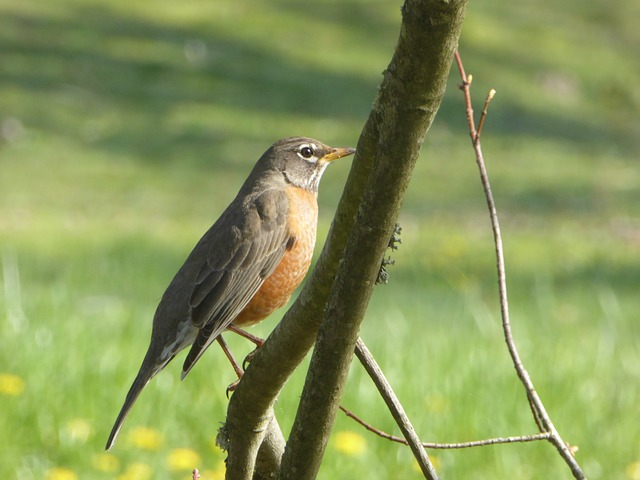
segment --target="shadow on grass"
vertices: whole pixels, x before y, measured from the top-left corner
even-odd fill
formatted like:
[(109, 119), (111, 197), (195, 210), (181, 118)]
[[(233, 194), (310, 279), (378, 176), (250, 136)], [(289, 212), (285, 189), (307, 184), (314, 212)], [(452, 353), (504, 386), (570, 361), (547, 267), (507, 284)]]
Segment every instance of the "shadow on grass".
[[(7, 114), (16, 116), (26, 125), (64, 137), (75, 137), (91, 142), (93, 146), (114, 154), (126, 152), (138, 159), (156, 162), (182, 156), (198, 157), (201, 152), (228, 142), (257, 141), (267, 145), (273, 138), (238, 138), (237, 126), (246, 111), (248, 117), (257, 111), (277, 119), (279, 115), (348, 120), (358, 123), (366, 118), (380, 77), (369, 78), (337, 69), (330, 71), (310, 62), (301, 62), (279, 51), (266, 39), (264, 44), (226, 34), (217, 19), (191, 27), (180, 27), (124, 15), (106, 7), (83, 7), (66, 16), (31, 16), (5, 12), (0, 19), (0, 47), (3, 54), (3, 73), (0, 77), (0, 88), (19, 97), (5, 101)], [(317, 49), (326, 48), (322, 39), (322, 24), (341, 25), (357, 39), (376, 49), (387, 48), (390, 57), (398, 30), (392, 18), (365, 4), (302, 5), (284, 1), (274, 3), (273, 8), (285, 11), (294, 19), (282, 27), (274, 25), (274, 35), (289, 28), (309, 29), (311, 35), (318, 35)], [(533, 137), (559, 138), (579, 143), (587, 148), (613, 143), (631, 149), (637, 142), (608, 128), (573, 116), (542, 111), (528, 112), (523, 105), (503, 103), (494, 105), (490, 129), (506, 135), (524, 133)], [(453, 131), (464, 133), (466, 127), (461, 115), (456, 91), (450, 91), (437, 119)], [(227, 111), (235, 115), (227, 122), (195, 123), (189, 119), (177, 127), (175, 117), (180, 108), (207, 114), (214, 107), (223, 118)], [(506, 62), (514, 69), (535, 69), (523, 58), (509, 58), (478, 49), (471, 54), (482, 63)]]
[(116, 111), (120, 125), (106, 129), (107, 133), (91, 140), (94, 146), (116, 153), (126, 151), (141, 159), (151, 159), (156, 162), (184, 149), (199, 150), (227, 140), (233, 133), (233, 121), (228, 129), (193, 126), (179, 129), (170, 116), (178, 108), (214, 108), (249, 112), (260, 111), (275, 115), (284, 114), (318, 117), (365, 119), (378, 81), (343, 72), (320, 70), (309, 63), (301, 64), (282, 55), (265, 45), (233, 39), (211, 28), (183, 28), (121, 15), (110, 9), (99, 7), (85, 7), (66, 17), (50, 18), (4, 13), (0, 21), (0, 47), (5, 63), (0, 80), (0, 88), (6, 91), (25, 93), (8, 110), (26, 125), (62, 136), (92, 137), (87, 124), (94, 117)]

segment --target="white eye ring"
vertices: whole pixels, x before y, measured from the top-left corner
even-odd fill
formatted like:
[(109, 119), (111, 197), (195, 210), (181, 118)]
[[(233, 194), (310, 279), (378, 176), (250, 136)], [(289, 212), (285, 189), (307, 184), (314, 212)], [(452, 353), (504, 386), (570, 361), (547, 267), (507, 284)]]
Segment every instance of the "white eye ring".
[(305, 160), (310, 160), (315, 159), (315, 154), (316, 146), (312, 144), (303, 144), (305, 145), (301, 145), (297, 152), (299, 156)]

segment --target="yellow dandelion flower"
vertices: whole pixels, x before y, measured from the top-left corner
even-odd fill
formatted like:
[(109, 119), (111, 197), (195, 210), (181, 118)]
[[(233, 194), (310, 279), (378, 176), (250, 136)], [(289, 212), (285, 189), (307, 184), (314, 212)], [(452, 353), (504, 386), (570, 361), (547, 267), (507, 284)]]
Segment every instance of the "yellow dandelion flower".
[(450, 405), (448, 400), (446, 396), (436, 393), (426, 396), (426, 406), (427, 410), (431, 413), (437, 414), (441, 414), (445, 413), (449, 411)]
[(86, 420), (81, 418), (76, 418), (69, 421), (65, 426), (63, 432), (66, 438), (68, 438), (71, 442), (86, 443), (93, 431), (91, 424)]
[(116, 480), (147, 480), (151, 479), (153, 474), (153, 470), (151, 466), (147, 464), (139, 462), (136, 462), (131, 464), (126, 468), (125, 472), (118, 476)]
[(153, 451), (158, 450), (162, 445), (164, 441), (164, 438), (162, 434), (156, 430), (145, 427), (135, 427), (130, 433), (128, 438), (130, 443), (136, 447), (144, 450)]
[(217, 469), (213, 470), (206, 470), (200, 473), (200, 480), (224, 480), (226, 471), (223, 463)]
[(25, 383), (23, 379), (15, 375), (11, 374), (4, 373), (0, 373), (0, 395), (14, 396), (18, 396), (22, 394), (25, 387)]
[(467, 252), (469, 243), (465, 237), (459, 235), (457, 236), (453, 236), (448, 239), (447, 243), (442, 250), (444, 255), (450, 258), (458, 258), (462, 256)]
[(350, 456), (355, 456), (364, 453), (367, 447), (365, 438), (359, 434), (351, 431), (341, 431), (336, 433), (334, 443), (335, 449)]
[(629, 480), (640, 480), (640, 461), (636, 461), (628, 465), (626, 469), (626, 475)]
[(112, 472), (116, 471), (119, 467), (119, 462), (118, 458), (111, 454), (105, 452), (93, 456), (92, 461), (93, 467), (97, 470), (103, 472)]
[(186, 448), (178, 448), (171, 451), (167, 459), (167, 465), (169, 469), (173, 471), (186, 470), (190, 471), (197, 467), (197, 466), (201, 461), (200, 455), (194, 450)]
[(224, 460), (220, 460), (217, 467), (213, 470), (205, 470), (202, 472), (200, 472), (200, 480), (224, 480), (225, 475), (227, 470), (225, 465)]
[[(441, 464), (438, 457), (431, 455), (429, 455), (429, 459), (431, 462), (436, 471), (440, 469)], [(419, 465), (415, 459), (413, 461), (413, 468), (416, 472), (420, 472), (422, 471)]]
[(60, 467), (56, 467), (48, 470), (45, 474), (45, 480), (77, 480), (78, 478), (75, 472), (69, 469)]

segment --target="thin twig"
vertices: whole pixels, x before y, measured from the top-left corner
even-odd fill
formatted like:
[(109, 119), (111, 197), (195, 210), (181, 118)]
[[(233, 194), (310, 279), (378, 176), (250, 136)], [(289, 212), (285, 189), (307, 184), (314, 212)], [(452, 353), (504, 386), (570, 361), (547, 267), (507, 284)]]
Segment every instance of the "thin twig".
[(495, 95), (496, 91), (495, 89), (491, 89), (486, 97), (482, 112), (478, 123), (477, 132), (475, 138), (475, 143), (480, 142), (480, 137), (484, 124), (485, 119), (486, 117), (489, 104)]
[[(461, 90), (464, 94), (468, 121), (470, 128), (470, 133), (478, 167), (489, 210), (496, 251), (499, 291), (503, 331), (508, 349), (518, 376), (523, 384), (537, 424), (542, 432), (550, 434), (549, 441), (554, 445), (570, 468), (575, 478), (580, 479), (586, 478), (580, 467), (573, 456), (572, 450), (562, 439), (551, 420), (535, 389), (530, 377), (521, 360), (513, 338), (509, 316), (505, 265), (500, 227), (479, 138), (479, 133), (475, 130), (471, 105), (470, 82), (467, 76), (458, 51), (455, 51), (455, 57), (462, 80)], [(491, 99), (488, 96), (485, 109)]]
[[(541, 433), (530, 435), (492, 438), (468, 442), (452, 443), (442, 443), (422, 442), (423, 448), (438, 449), (458, 449), (492, 445), (510, 443), (523, 443), (544, 440), (548, 440), (551, 434), (549, 433)], [(401, 437), (395, 436), (378, 429), (360, 418), (352, 412), (340, 405), (340, 409), (347, 415), (369, 431), (385, 439), (401, 444), (408, 445), (407, 439)]]
[[(416, 432), (409, 420), (401, 404), (379, 366), (360, 337), (358, 338), (355, 349), (356, 355), (376, 386), (405, 438), (405, 442), (411, 449), (426, 479), (437, 480), (438, 476), (436, 471), (428, 457)], [(341, 409), (346, 412), (344, 408), (340, 406)]]
[[(473, 110), (470, 96), (465, 95), (465, 103), (468, 123), (469, 125), (469, 130), (471, 137), (472, 141), (475, 146), (476, 140), (476, 130), (475, 126)], [(468, 91), (471, 84), (472, 78), (471, 74), (467, 76), (465, 71), (457, 50), (456, 49), (455, 54), (456, 62), (462, 79), (462, 83), (459, 87), (463, 92)]]

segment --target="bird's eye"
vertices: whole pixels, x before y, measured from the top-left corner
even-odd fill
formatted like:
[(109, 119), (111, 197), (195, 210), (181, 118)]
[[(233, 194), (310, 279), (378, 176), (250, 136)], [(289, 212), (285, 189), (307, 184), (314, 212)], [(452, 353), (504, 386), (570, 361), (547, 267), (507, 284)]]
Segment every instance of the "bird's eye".
[(314, 153), (313, 149), (309, 146), (304, 146), (300, 149), (300, 153), (304, 158), (308, 159), (312, 157), (313, 157)]

